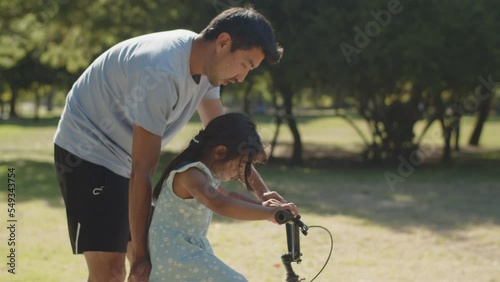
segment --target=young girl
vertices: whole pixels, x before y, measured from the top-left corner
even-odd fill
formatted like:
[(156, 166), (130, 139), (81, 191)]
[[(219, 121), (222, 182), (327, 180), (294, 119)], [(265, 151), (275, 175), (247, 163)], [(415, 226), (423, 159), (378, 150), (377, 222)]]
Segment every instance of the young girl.
[(186, 149), (171, 162), (153, 191), (155, 206), (149, 231), (149, 249), (152, 268), (149, 281), (212, 281), (222, 282), (247, 281), (244, 277), (216, 257), (206, 236), (213, 212), (227, 217), (244, 220), (273, 220), (275, 211), (282, 209), (288, 209), (297, 214), (297, 207), (292, 203), (283, 204), (273, 199), (262, 203), (245, 195), (222, 189), (219, 185), (221, 181), (244, 179), (248, 190), (252, 191), (248, 179), (252, 164), (260, 163), (266, 160), (266, 155), (254, 125), (245, 115), (233, 113), (220, 116), (211, 121), (190, 143)]

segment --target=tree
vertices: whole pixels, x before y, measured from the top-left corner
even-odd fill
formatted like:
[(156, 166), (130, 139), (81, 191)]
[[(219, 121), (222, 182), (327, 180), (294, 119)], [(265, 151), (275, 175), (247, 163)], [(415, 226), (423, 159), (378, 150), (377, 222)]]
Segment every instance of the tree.
[[(31, 82), (38, 81), (37, 74), (25, 76), (21, 76), (19, 72), (22, 68), (24, 74), (30, 71), (30, 63), (34, 68), (38, 66), (49, 72), (52, 67), (54, 72), (66, 72), (66, 77), (72, 77), (80, 73), (99, 55), (106, 49), (120, 41), (128, 38), (146, 33), (181, 27), (189, 28), (188, 22), (193, 25), (199, 25), (199, 21), (209, 22), (206, 18), (210, 17), (204, 8), (193, 13), (191, 7), (198, 3), (179, 1), (154, 1), (150, 0), (140, 1), (119, 0), (110, 2), (79, 0), (71, 1), (61, 1), (13, 0), (0, 2), (0, 46), (0, 71), (10, 86), (11, 94), (10, 105), (11, 109), (10, 115), (14, 117), (18, 115), (15, 107), (20, 90), (30, 87)], [(67, 79), (63, 78), (59, 81), (53, 81), (54, 84), (65, 84)], [(203, 2), (197, 6), (211, 7), (211, 3)]]
[[(368, 147), (366, 155), (372, 159), (396, 159), (400, 156), (406, 158), (417, 149), (426, 131), (435, 120), (441, 122), (445, 146), (443, 160), (450, 159), (450, 133), (456, 123), (450, 122), (445, 113), (451, 105), (463, 103), (471, 94), (477, 84), (476, 76), (482, 73), (490, 73), (498, 64), (497, 56), (498, 48), (498, 37), (493, 38), (498, 24), (492, 19), (497, 16), (488, 1), (471, 1), (466, 0), (449, 3), (422, 1), (413, 1), (409, 3), (394, 1), (362, 1), (347, 5), (338, 4), (344, 8), (348, 29), (337, 30), (339, 39), (338, 45), (345, 62), (340, 64), (342, 71), (336, 73), (338, 87), (347, 93), (360, 114), (367, 122), (372, 130), (372, 146)], [(418, 139), (413, 131), (416, 121), (422, 117), (421, 106), (425, 106), (429, 118), (427, 127)]]
[(281, 61), (278, 65), (268, 68), (272, 78), (272, 93), (281, 97), (283, 105), (276, 105), (277, 131), (282, 123), (286, 123), (291, 131), (294, 140), (291, 160), (292, 164), (301, 164), (303, 147), (299, 130), (293, 112), (293, 102), (306, 88), (315, 88), (323, 84), (332, 84), (332, 80), (331, 61), (332, 63), (331, 41), (332, 28), (340, 19), (341, 15), (335, 6), (331, 5), (331, 1), (318, 0), (309, 2), (297, 0), (292, 0), (287, 2), (271, 1), (262, 1), (254, 2), (257, 9), (269, 18), (275, 28), (278, 41), (284, 46), (285, 52)]

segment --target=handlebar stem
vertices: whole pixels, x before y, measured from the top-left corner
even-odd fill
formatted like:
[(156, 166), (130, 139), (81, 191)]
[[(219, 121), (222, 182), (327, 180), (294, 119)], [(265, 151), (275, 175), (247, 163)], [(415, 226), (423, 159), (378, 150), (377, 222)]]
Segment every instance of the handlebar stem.
[(286, 278), (286, 282), (300, 282), (299, 277), (294, 271), (290, 263), (294, 261), (291, 254), (283, 254), (281, 258), (283, 264), (285, 268), (287, 277)]
[(282, 255), (281, 259), (284, 266), (286, 270), (287, 276), (286, 282), (299, 282), (306, 279), (300, 279), (298, 275), (294, 271), (291, 265), (292, 262), (300, 263), (302, 255), (300, 251), (300, 232), (306, 236), (308, 230), (308, 226), (303, 223), (300, 219), (300, 215), (294, 216), (290, 211), (286, 210), (281, 210), (275, 213), (275, 221), (279, 224), (286, 224), (286, 230), (288, 253)]

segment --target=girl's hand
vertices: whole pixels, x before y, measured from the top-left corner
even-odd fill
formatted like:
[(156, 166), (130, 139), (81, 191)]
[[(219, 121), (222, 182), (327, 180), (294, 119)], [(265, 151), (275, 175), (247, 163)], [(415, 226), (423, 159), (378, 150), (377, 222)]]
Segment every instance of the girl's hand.
[(285, 209), (290, 211), (295, 216), (296, 216), (300, 213), (298, 213), (298, 209), (296, 205), (294, 203), (290, 202), (288, 203), (281, 203), (279, 207), (281, 209)]
[(290, 211), (296, 216), (298, 215), (298, 210), (297, 206), (293, 203), (291, 202), (287, 203), (283, 203), (278, 200), (274, 199), (269, 199), (261, 203), (264, 206), (273, 207), (281, 209), (286, 209)]
[(289, 210), (294, 216), (298, 216), (298, 211), (297, 206), (293, 203), (282, 203), (275, 199), (270, 199), (268, 200), (263, 202), (262, 205), (264, 206), (273, 207), (275, 208), (272, 214), (272, 218), (270, 220), (275, 223), (277, 223), (275, 220), (275, 215), (278, 210)]

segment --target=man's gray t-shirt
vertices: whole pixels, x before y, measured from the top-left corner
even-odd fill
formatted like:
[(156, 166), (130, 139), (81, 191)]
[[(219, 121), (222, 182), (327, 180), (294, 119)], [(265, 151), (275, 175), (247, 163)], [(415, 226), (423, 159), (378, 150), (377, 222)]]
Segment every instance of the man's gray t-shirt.
[(166, 145), (173, 137), (190, 119), (202, 99), (219, 99), (219, 87), (211, 86), (206, 76), (201, 76), (198, 85), (191, 76), (189, 60), (192, 42), (197, 34), (186, 30), (177, 30), (150, 34), (133, 38), (115, 45), (96, 59), (75, 83), (68, 94), (65, 107), (55, 137), (55, 144), (85, 160), (103, 166), (124, 177), (130, 177), (133, 128), (134, 123), (154, 134), (162, 137), (162, 147)]

